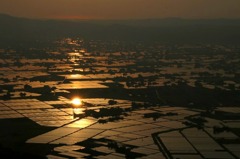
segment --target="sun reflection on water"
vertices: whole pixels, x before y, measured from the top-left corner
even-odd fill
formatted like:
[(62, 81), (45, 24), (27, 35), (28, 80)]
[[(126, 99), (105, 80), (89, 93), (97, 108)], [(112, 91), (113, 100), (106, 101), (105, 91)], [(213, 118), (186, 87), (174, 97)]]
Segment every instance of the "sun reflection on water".
[(73, 98), (71, 102), (73, 106), (74, 107), (78, 107), (82, 105), (82, 102), (80, 98), (76, 97), (74, 98)]

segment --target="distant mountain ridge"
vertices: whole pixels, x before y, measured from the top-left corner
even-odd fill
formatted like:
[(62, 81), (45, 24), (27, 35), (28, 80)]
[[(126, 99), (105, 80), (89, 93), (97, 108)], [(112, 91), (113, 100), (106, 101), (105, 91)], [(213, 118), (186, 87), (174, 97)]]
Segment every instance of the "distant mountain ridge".
[(221, 43), (240, 43), (240, 19), (225, 19), (203, 20), (191, 20), (175, 18), (161, 19), (130, 20), (85, 20), (81, 21), (55, 20), (45, 20), (31, 19), (15, 17), (3, 14), (0, 14), (0, 46), (2, 46), (34, 43), (34, 41), (50, 41), (54, 39), (65, 37), (81, 37), (89, 39), (111, 40), (146, 41), (150, 41), (171, 42), (175, 43), (182, 42), (198, 42)]

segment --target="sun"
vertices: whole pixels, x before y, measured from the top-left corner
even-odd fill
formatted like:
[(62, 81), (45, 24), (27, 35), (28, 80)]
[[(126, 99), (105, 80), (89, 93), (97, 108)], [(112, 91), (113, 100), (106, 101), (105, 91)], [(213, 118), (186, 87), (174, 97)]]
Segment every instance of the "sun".
[(82, 105), (82, 102), (80, 98), (76, 97), (77, 98), (73, 98), (71, 102), (73, 105), (74, 106), (78, 106)]

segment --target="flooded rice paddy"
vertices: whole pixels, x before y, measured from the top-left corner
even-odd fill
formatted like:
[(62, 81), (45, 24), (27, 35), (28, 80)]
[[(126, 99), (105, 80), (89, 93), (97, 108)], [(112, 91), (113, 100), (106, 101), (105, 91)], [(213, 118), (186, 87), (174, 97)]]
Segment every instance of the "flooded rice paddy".
[[(53, 48), (44, 49), (45, 53), (40, 57), (36, 53), (29, 56), (27, 52), (18, 52), (14, 50), (2, 50), (5, 56), (0, 56), (0, 120), (3, 131), (0, 137), (1, 145), (11, 149), (20, 149), (24, 152), (28, 152), (31, 146), (31, 152), (40, 156), (50, 158), (140, 158), (195, 159), (202, 158), (235, 159), (240, 157), (240, 110), (239, 106), (240, 76), (240, 58), (239, 54), (240, 48), (230, 46), (208, 45), (189, 46), (187, 45), (161, 46), (157, 44), (146, 46), (141, 43), (135, 51), (129, 46), (125, 46), (119, 51), (112, 51), (110, 47), (104, 49), (101, 42), (90, 41), (86, 47), (82, 42), (67, 43), (63, 40)], [(73, 107), (72, 100), (75, 96), (82, 99), (78, 107)]]

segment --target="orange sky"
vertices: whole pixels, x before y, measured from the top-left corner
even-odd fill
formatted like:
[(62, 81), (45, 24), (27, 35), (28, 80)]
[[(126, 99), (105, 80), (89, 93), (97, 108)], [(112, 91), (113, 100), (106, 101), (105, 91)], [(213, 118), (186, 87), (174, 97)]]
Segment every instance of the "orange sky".
[(180, 17), (183, 18), (240, 18), (240, 0), (0, 0), (0, 13), (4, 13), (9, 14), (14, 16), (34, 18), (58, 18), (89, 19), (135, 19), (158, 18)]

